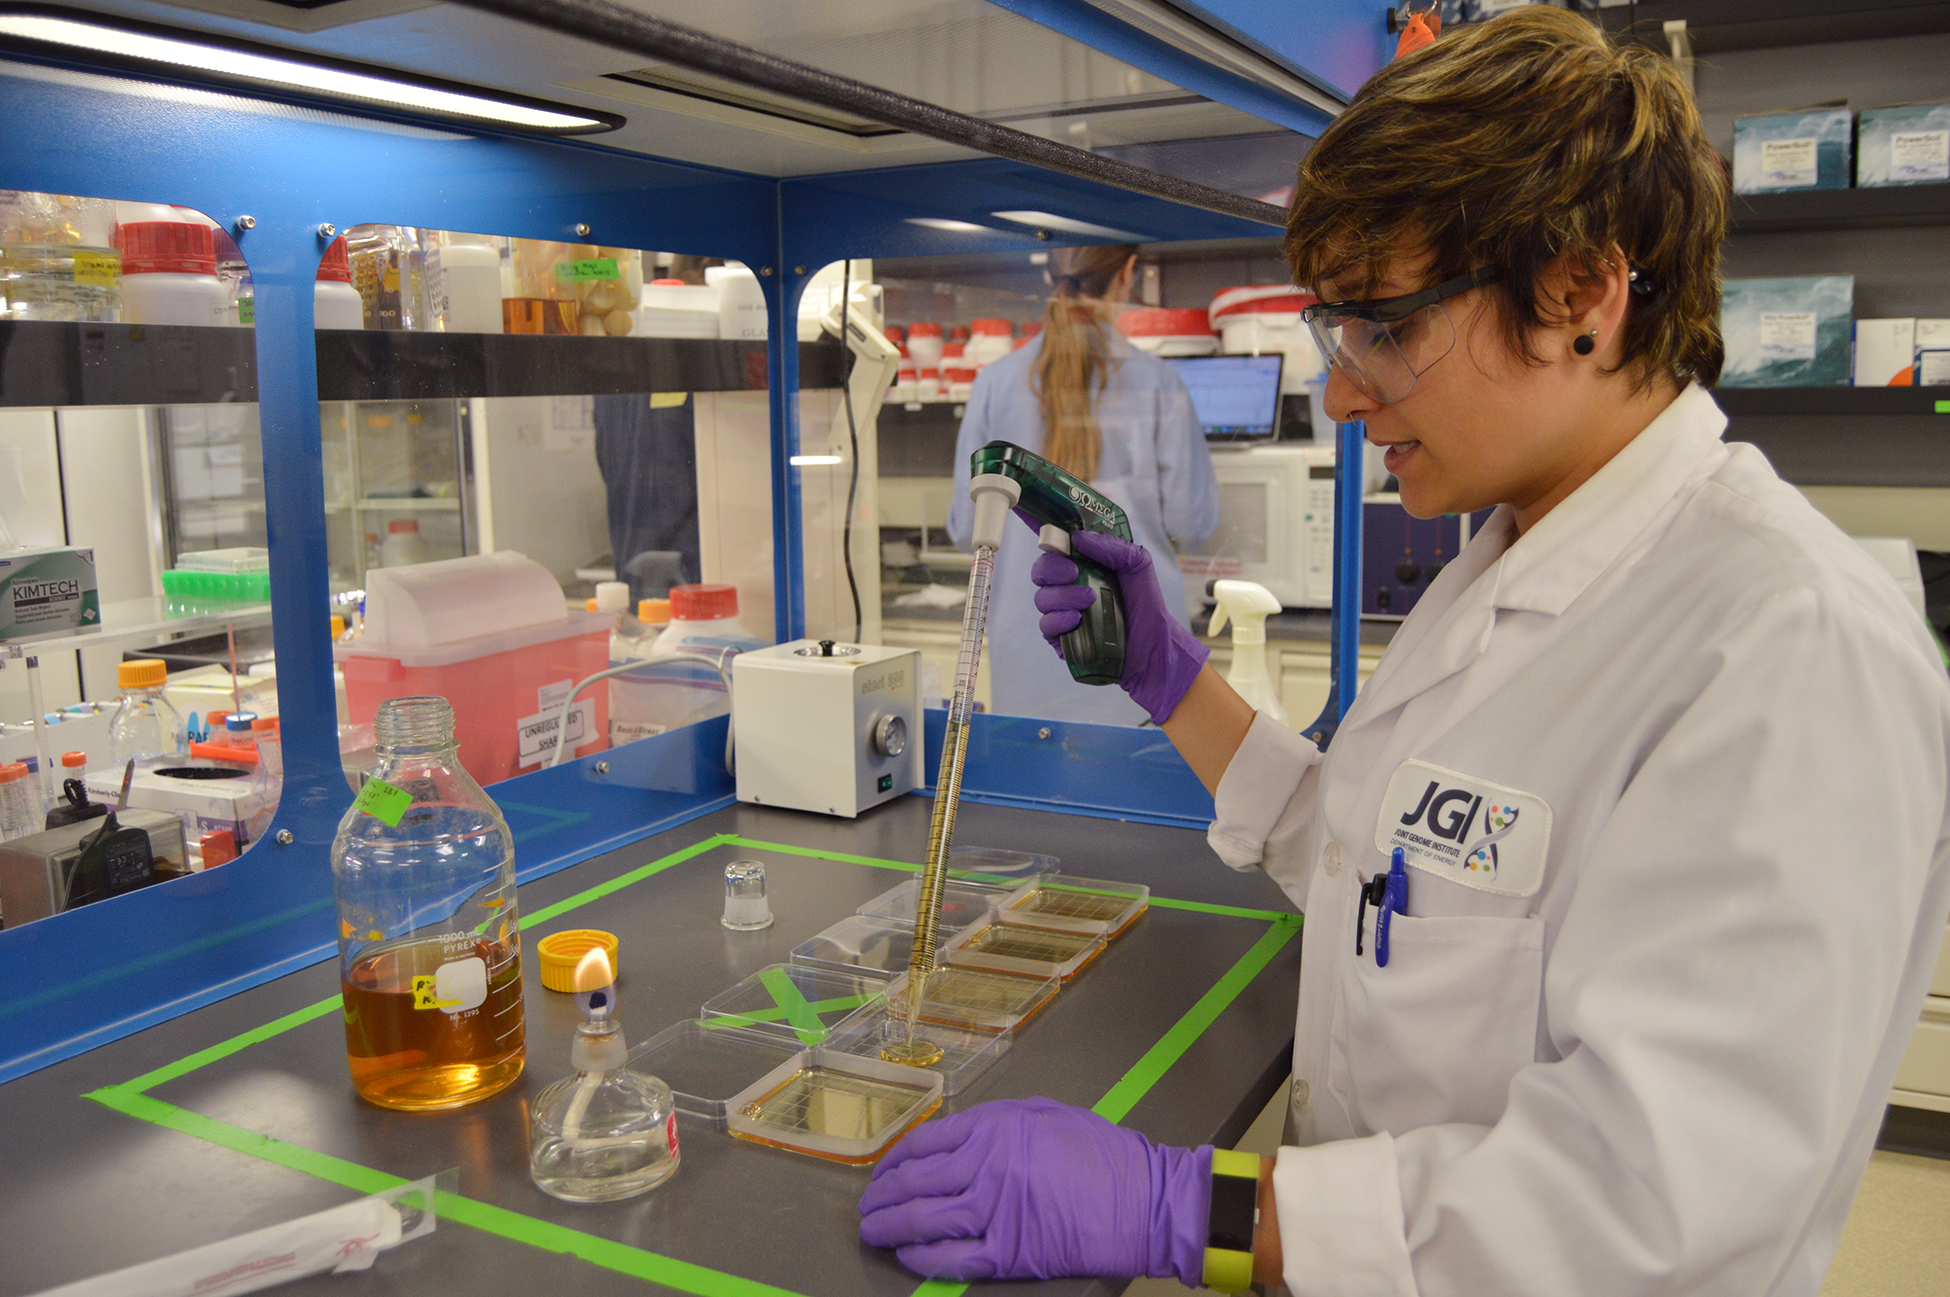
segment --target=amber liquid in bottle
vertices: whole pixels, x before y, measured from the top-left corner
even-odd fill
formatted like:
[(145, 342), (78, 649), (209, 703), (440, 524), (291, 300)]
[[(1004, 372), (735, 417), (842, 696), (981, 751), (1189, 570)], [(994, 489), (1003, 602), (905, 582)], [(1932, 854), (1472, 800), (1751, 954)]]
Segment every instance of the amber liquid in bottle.
[(556, 300), (536, 298), (504, 298), (502, 302), (503, 312), (503, 333), (508, 334), (526, 334), (577, 335), (579, 327), (579, 303), (574, 300)]
[(525, 1057), (518, 937), (506, 946), (465, 932), (409, 940), (358, 959), (342, 983), (348, 1060), (355, 1090), (366, 1100), (386, 1108), (409, 1111), (435, 1110), (476, 1102), (512, 1084), (521, 1074)]

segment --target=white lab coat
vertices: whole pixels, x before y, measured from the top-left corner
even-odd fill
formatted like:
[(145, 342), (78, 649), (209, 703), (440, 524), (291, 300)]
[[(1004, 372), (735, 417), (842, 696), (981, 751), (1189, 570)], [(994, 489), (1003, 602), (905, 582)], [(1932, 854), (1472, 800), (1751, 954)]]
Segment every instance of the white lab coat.
[[(1705, 391), (1690, 387), (1616, 458), (1518, 540), (1507, 506), (1439, 577), (1407, 620), (1323, 757), (1284, 727), (1258, 716), (1219, 787), (1211, 844), (1235, 868), (1262, 862), (1306, 914), (1293, 1115), (1300, 1146), (1281, 1149), (1274, 1176), (1288, 1285), (1296, 1295), (1817, 1295), (1921, 1005), (1950, 906), (1950, 686), (1932, 637), (1883, 572), (1776, 475), (1754, 447), (1720, 443), (1725, 420)], [(1393, 919), (1390, 965), (1375, 965), (1372, 910), (1356, 957), (1357, 887), (1387, 866), (1395, 842), (1411, 846), (1408, 916)]]
[[(1189, 609), (1175, 548), (1201, 543), (1218, 528), (1218, 483), (1186, 383), (1165, 361), (1136, 348), (1112, 329), (1109, 337), (1112, 366), (1094, 404), (1103, 442), (1094, 487), (1124, 509), (1136, 540), (1151, 552), (1168, 611), (1189, 625)], [(1080, 687), (1040, 633), (1029, 571), (1040, 554), (1034, 531), (1011, 520), (995, 564), (988, 624), (989, 670), (993, 710), (1001, 714), (1124, 725), (1144, 724), (1147, 714), (1116, 686)], [(1040, 454), (1043, 443), (1041, 407), (1028, 382), (1043, 341), (1039, 338), (985, 368), (977, 378), (959, 431), (947, 529), (954, 544), (967, 549), (972, 537), (973, 506), (968, 496), (970, 454), (991, 440), (1004, 439)]]

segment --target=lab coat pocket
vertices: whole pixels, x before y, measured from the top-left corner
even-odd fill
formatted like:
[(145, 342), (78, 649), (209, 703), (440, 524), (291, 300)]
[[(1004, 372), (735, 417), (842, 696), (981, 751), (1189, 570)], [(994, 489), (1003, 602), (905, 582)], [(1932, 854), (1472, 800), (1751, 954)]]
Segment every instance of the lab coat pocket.
[(1389, 965), (1377, 968), (1370, 939), (1360, 957), (1345, 949), (1353, 964), (1340, 975), (1341, 1001), (1335, 1019), (1330, 1081), (1359, 1131), (1400, 1131), (1449, 1121), (1493, 1125), (1506, 1107), (1508, 1084), (1519, 1069), (1534, 1060), (1541, 987), (1543, 920), (1532, 917), (1395, 917), (1391, 921)]

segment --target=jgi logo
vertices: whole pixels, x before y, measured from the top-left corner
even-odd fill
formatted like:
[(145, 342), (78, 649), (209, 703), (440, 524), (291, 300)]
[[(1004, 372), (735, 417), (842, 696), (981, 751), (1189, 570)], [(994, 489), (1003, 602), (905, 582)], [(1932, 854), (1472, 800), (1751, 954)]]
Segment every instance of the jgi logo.
[[(1520, 813), (1517, 808), (1495, 801), (1487, 803), (1485, 797), (1466, 788), (1444, 788), (1438, 780), (1428, 783), (1414, 811), (1400, 817), (1401, 824), (1410, 830), (1419, 824), (1443, 842), (1468, 844), (1460, 850), (1463, 870), (1494, 875), (1498, 865), (1497, 843), (1513, 829)], [(1482, 827), (1489, 832), (1472, 841), (1469, 836), (1477, 825), (1479, 815), (1483, 815)]]

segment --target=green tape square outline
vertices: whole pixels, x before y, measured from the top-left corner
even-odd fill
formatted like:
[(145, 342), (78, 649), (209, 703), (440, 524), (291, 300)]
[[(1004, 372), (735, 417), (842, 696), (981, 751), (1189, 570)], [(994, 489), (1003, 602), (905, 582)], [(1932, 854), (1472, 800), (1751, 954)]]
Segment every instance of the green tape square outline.
[[(125, 1082), (83, 1096), (123, 1114), (370, 1195), (406, 1183), (402, 1178), (193, 1113), (147, 1094), (148, 1090), (342, 1008), (336, 994)], [(570, 1254), (597, 1266), (700, 1297), (803, 1297), (796, 1293), (596, 1236), (444, 1191), (438, 1209), (446, 1218), (544, 1251)], [(1091, 1110), (1119, 1123), (1302, 928), (1299, 915), (1153, 897), (1152, 905), (1270, 922), (1268, 931), (1113, 1086)], [(522, 930), (543, 923), (721, 846), (735, 846), (912, 872), (920, 870), (913, 864), (761, 841), (723, 832), (522, 917)], [(801, 1010), (818, 1026), (816, 1008), (839, 1007), (838, 1001), (809, 1004), (788, 979), (780, 978), (790, 995), (766, 983), (803, 1038), (807, 1023), (793, 1017)], [(960, 1297), (968, 1283), (926, 1279), (909, 1297)]]

